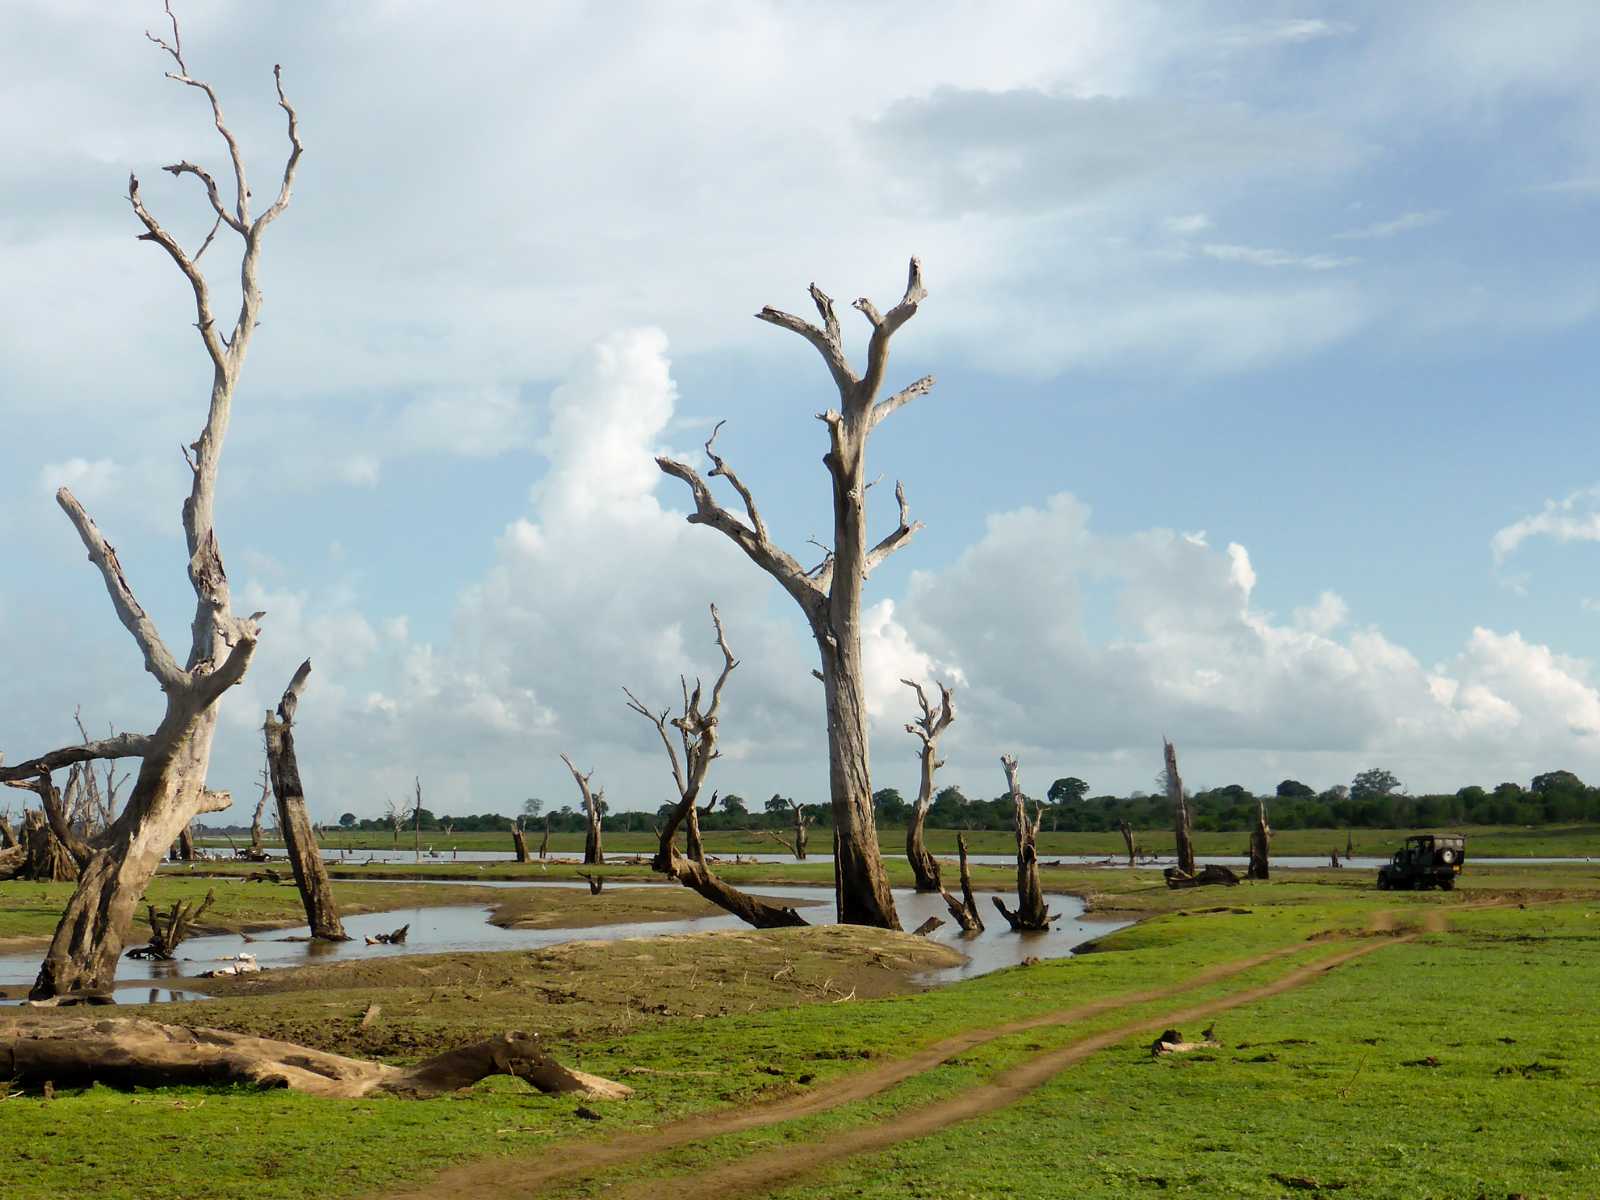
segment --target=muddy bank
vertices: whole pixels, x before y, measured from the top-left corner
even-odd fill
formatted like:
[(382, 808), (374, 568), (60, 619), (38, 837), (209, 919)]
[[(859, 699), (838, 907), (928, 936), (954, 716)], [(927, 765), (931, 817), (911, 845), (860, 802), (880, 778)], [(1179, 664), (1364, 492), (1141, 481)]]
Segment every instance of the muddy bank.
[(196, 982), (214, 995), (204, 1006), (203, 1024), (288, 1040), (349, 1055), (422, 1056), (514, 1028), (569, 1041), (592, 1040), (680, 1021), (804, 1004), (868, 999), (919, 989), (918, 977), (960, 964), (959, 951), (912, 935), (852, 927), (826, 926), (768, 931), (719, 931), (616, 940), (568, 942), (533, 951), (398, 956), (287, 968), (245, 977)]

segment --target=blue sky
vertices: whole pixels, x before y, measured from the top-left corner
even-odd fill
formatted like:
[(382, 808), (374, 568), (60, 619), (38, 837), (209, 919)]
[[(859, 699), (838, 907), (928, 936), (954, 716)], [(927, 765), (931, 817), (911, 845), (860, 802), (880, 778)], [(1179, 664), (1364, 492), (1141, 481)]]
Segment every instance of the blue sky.
[[(1600, 608), (1592, 344), (1600, 291), (1591, 263), (1600, 186), (1600, 12), (1555, 1), (1529, 4), (1108, 4), (891, 7), (376, 3), (340, 7), (183, 4), (190, 66), (217, 84), (261, 188), (282, 162), (269, 68), (281, 61), (309, 145), (294, 204), (268, 238), (265, 319), (248, 363), (225, 461), (219, 536), (241, 604), (269, 613), (253, 674), (228, 700), (212, 783), (246, 795), (259, 762), (260, 713), (308, 653), (316, 666), (299, 737), (314, 809), (374, 813), (419, 774), (436, 809), (513, 810), (525, 795), (572, 801), (560, 751), (594, 768), (620, 807), (655, 807), (667, 783), (649, 727), (622, 707), (620, 686), (669, 699), (678, 674), (714, 662), (704, 605), (717, 600), (739, 656), (716, 784), (749, 796), (824, 794), (821, 713), (808, 645), (783, 596), (711, 532), (682, 523), (687, 497), (650, 462), (655, 451), (694, 457), (712, 422), (780, 539), (797, 551), (828, 526), (817, 411), (830, 403), (828, 378), (808, 346), (750, 317), (764, 303), (804, 312), (806, 284), (892, 303), (911, 253), (923, 260), (930, 298), (895, 343), (890, 386), (932, 371), (939, 386), (881, 427), (871, 449), (889, 528), (896, 477), (926, 527), (868, 589), (877, 784), (914, 786), (906, 675), (957, 684), (946, 779), (977, 795), (1000, 791), (999, 753), (1017, 753), (1031, 788), (1072, 773), (1109, 792), (1148, 787), (1170, 735), (1194, 784), (1346, 781), (1362, 767), (1388, 765), (1415, 791), (1567, 770), (1600, 779), (1600, 699), (1591, 651)], [(16, 0), (0, 90), (0, 415), (0, 515), (13, 568), (0, 582), (0, 747), (14, 760), (70, 739), (75, 704), (92, 726), (148, 727), (158, 699), (50, 494), (68, 483), (117, 544), (142, 599), (170, 630), (188, 619), (177, 512), (206, 379), (178, 276), (134, 234), (122, 190), (134, 170), (155, 210), (193, 244), (205, 233), (202, 198), (158, 171), (176, 158), (220, 162), (204, 114), (140, 35), (159, 9)], [(225, 292), (227, 244), (206, 258)]]

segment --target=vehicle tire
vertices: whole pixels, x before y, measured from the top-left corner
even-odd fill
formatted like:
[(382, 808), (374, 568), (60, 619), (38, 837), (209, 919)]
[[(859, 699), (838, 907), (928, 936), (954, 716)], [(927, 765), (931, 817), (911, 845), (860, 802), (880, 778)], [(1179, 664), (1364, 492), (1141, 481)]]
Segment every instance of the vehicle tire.
[(1453, 864), (1455, 860), (1455, 852), (1451, 849), (1447, 848), (1440, 851), (1440, 858), (1443, 863), (1447, 865)]
[(1450, 891), (1454, 890), (1455, 882), (1453, 879), (1441, 880), (1438, 886), (1443, 890)]

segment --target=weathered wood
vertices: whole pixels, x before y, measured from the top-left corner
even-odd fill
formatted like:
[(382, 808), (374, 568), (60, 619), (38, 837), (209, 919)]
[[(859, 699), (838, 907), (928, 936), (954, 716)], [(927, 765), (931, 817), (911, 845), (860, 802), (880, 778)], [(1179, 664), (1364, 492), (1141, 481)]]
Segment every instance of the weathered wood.
[(538, 856), (541, 862), (546, 860), (551, 830), (551, 818), (548, 814), (545, 818), (543, 834), (538, 850)]
[(912, 932), (916, 936), (927, 937), (945, 923), (942, 918), (935, 916), (930, 916)]
[[(682, 858), (676, 852), (676, 832), (683, 827), (689, 846), (698, 847), (699, 797), (712, 761), (718, 756), (719, 720), (724, 689), (738, 662), (728, 645), (719, 613), (713, 603), (710, 612), (723, 665), (707, 699), (698, 678), (692, 690), (686, 676), (680, 676), (683, 709), (674, 718), (670, 709), (652, 710), (624, 687), (628, 707), (653, 724), (665, 749), (679, 800), (658, 832), (658, 848), (652, 863), (653, 869), (685, 885), (713, 903), (757, 928), (795, 927), (809, 924), (792, 907), (776, 904), (742, 892), (719, 878), (707, 865), (703, 852)], [(669, 724), (677, 734), (668, 734)]]
[(1179, 889), (1215, 885), (1237, 886), (1241, 881), (1238, 876), (1230, 868), (1217, 864), (1207, 864), (1192, 874), (1175, 867), (1166, 868), (1163, 873), (1167, 886), (1171, 889)]
[(924, 845), (924, 825), (932, 801), (935, 772), (945, 764), (937, 756), (939, 738), (954, 720), (955, 711), (951, 689), (940, 683), (941, 702), (938, 710), (931, 706), (921, 684), (903, 678), (902, 683), (914, 690), (922, 716), (904, 726), (906, 731), (919, 739), (919, 790), (907, 828), (906, 853), (913, 875), (916, 892), (940, 894), (943, 890), (938, 863)]
[(1258, 811), (1255, 825), (1251, 832), (1249, 860), (1247, 877), (1254, 880), (1268, 880), (1270, 873), (1269, 861), (1271, 830), (1268, 825), (1263, 799), (1258, 798)]
[(1164, 779), (1168, 801), (1173, 807), (1177, 863), (1179, 871), (1188, 876), (1194, 876), (1195, 870), (1191, 817), (1185, 798), (1182, 780), (1178, 770), (1175, 747), (1170, 741), (1164, 738)]
[(1048, 929), (1052, 916), (1045, 904), (1039, 879), (1036, 840), (1042, 816), (1042, 806), (1035, 805), (1035, 814), (1031, 821), (1027, 816), (1026, 801), (1018, 781), (1018, 762), (1013, 756), (1002, 755), (1001, 759), (1014, 809), (1014, 826), (1017, 845), (1017, 884), (1018, 906), (1015, 912), (1010, 911), (998, 896), (993, 898), (996, 906), (1015, 932), (1034, 932)]
[(571, 759), (564, 753), (560, 756), (571, 773), (579, 789), (586, 819), (586, 835), (583, 861), (585, 865), (603, 864), (604, 860), (602, 841), (602, 816), (601, 807), (604, 797), (603, 789), (596, 790), (591, 787), (593, 772), (581, 773)]
[(1136, 850), (1131, 827), (1127, 820), (1119, 820), (1119, 830), (1124, 840), (1128, 861), (1128, 867), (1134, 867), (1136, 859)]
[(365, 944), (370, 945), (400, 945), (406, 942), (409, 929), (409, 923), (389, 933), (381, 933), (365, 937)]
[(214, 892), (209, 889), (202, 902), (197, 905), (193, 902), (174, 901), (166, 915), (159, 914), (153, 904), (147, 904), (147, 919), (151, 932), (148, 945), (128, 951), (128, 957), (169, 961), (175, 958), (177, 949), (190, 934), (194, 925), (215, 900)]
[(0, 767), (0, 779), (35, 777), (39, 764), (122, 757), (143, 759), (122, 815), (92, 841), (93, 855), (79, 867), (78, 887), (66, 906), (31, 993), (34, 998), (109, 991), (136, 907), (165, 851), (198, 815), (227, 807), (230, 798), (205, 786), (220, 697), (245, 675), (258, 642), (260, 613), (235, 617), (214, 523), (214, 505), (220, 457), (243, 364), (260, 319), (262, 301), (257, 269), (266, 229), (288, 206), (302, 150), (296, 114), (283, 92), (280, 68), (273, 67), (277, 102), (286, 117), (290, 150), (275, 199), (254, 219), (242, 156), (209, 84), (191, 77), (178, 44), (175, 21), (173, 40), (152, 39), (177, 65), (169, 77), (208, 96), (215, 128), (231, 150), (235, 196), (231, 211), (224, 208), (211, 177), (189, 163), (168, 167), (175, 176), (192, 174), (203, 183), (217, 217), (241, 238), (238, 315), (227, 327), (213, 313), (209, 284), (199, 265), (200, 250), (191, 256), (145, 206), (136, 177), (130, 177), (128, 199), (144, 240), (160, 247), (186, 278), (195, 297), (195, 327), (212, 368), (205, 425), (185, 450), (193, 480), (182, 513), (190, 583), (196, 599), (189, 652), (181, 665), (136, 597), (112, 545), (66, 487), (56, 496), (102, 579), (113, 608), (164, 694), (165, 713), (153, 734), (120, 736), (65, 749), (14, 767)]
[(799, 605), (811, 629), (822, 663), (815, 673), (823, 683), (829, 748), (830, 796), (835, 837), (835, 880), (840, 922), (898, 929), (899, 924), (877, 839), (870, 778), (868, 716), (861, 641), (861, 601), (864, 582), (873, 569), (908, 542), (922, 526), (911, 520), (903, 486), (896, 484), (899, 525), (879, 542), (869, 545), (866, 524), (866, 447), (871, 432), (883, 419), (933, 386), (928, 376), (885, 399), (878, 399), (886, 368), (891, 337), (914, 315), (925, 296), (919, 261), (912, 259), (902, 300), (885, 315), (864, 297), (853, 304), (872, 325), (865, 373), (857, 376), (846, 357), (832, 299), (813, 284), (809, 292), (822, 320), (821, 326), (768, 306), (757, 318), (803, 336), (823, 357), (839, 393), (840, 407), (818, 414), (828, 428), (829, 449), (823, 460), (830, 475), (833, 509), (833, 544), (820, 564), (808, 570), (772, 540), (750, 490), (714, 448), (719, 423), (704, 447), (714, 477), (723, 477), (742, 500), (743, 519), (716, 502), (698, 470), (664, 456), (657, 459), (659, 468), (689, 486), (696, 507), (687, 520), (719, 530), (780, 584)]
[(0, 1075), (26, 1087), (107, 1085), (120, 1088), (235, 1085), (289, 1089), (320, 1097), (352, 1099), (373, 1095), (424, 1098), (455, 1092), (491, 1075), (513, 1075), (545, 1093), (577, 1093), (599, 1099), (623, 1099), (633, 1094), (629, 1087), (563, 1066), (546, 1051), (537, 1034), (510, 1033), (430, 1058), (409, 1068), (328, 1053), (303, 1046), (216, 1029), (169, 1025), (138, 1019), (68, 1019), (23, 1018), (0, 1029)]
[(514, 822), (512, 834), (515, 862), (524, 864), (529, 861), (529, 856), (526, 836), (522, 828), (520, 817)]
[(264, 765), (260, 773), (261, 791), (256, 805), (253, 811), (250, 832), (250, 846), (246, 856), (252, 861), (266, 861), (267, 855), (264, 843), (263, 815), (268, 801), (272, 794), (271, 790), (270, 769)]
[(276, 799), (278, 822), (312, 938), (327, 941), (348, 941), (333, 894), (332, 883), (311, 828), (295, 748), (293, 725), (300, 697), (312, 671), (309, 658), (297, 670), (281, 698), (275, 713), (267, 711), (264, 728), (270, 782)]
[(591, 895), (598, 895), (603, 891), (605, 876), (582, 872), (578, 872), (579, 877), (586, 881)]
[(958, 834), (959, 872), (963, 898), (958, 902), (947, 890), (941, 889), (941, 894), (952, 916), (967, 934), (979, 933), (985, 929), (973, 892), (968, 852), (964, 834)]

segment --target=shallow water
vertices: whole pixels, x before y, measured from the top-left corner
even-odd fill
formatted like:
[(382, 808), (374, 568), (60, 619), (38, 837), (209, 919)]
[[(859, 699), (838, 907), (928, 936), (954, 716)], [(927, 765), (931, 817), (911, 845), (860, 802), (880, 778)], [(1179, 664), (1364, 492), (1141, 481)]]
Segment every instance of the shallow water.
[[(117, 997), (121, 1003), (146, 1003), (157, 992), (157, 1001), (202, 999), (170, 985), (225, 964), (241, 952), (254, 954), (262, 969), (413, 954), (533, 949), (574, 941), (608, 941), (665, 934), (749, 928), (730, 915), (578, 928), (504, 929), (488, 923), (491, 910), (478, 906), (438, 906), (353, 915), (343, 919), (352, 941), (333, 943), (291, 940), (308, 934), (305, 926), (258, 935), (234, 934), (192, 938), (183, 944), (183, 958), (172, 962), (124, 959), (119, 969)], [(1026, 957), (1055, 958), (1069, 956), (1076, 947), (1126, 925), (1127, 921), (1082, 920), (1083, 902), (1071, 896), (1049, 896), (1049, 903), (1060, 918), (1047, 933), (1014, 935), (993, 907), (990, 891), (976, 894), (988, 928), (975, 938), (963, 939), (938, 897), (897, 889), (894, 894), (902, 925), (912, 930), (931, 915), (947, 921), (930, 939), (952, 945), (968, 957), (963, 964), (919, 975), (920, 982), (935, 983), (974, 976), (1019, 963)], [(824, 921), (831, 916), (833, 889), (816, 887), (756, 887), (747, 890), (767, 898), (822, 900), (806, 913)], [(0, 987), (31, 985), (39, 967), (40, 953), (0, 955)], [(411, 925), (404, 946), (366, 945), (363, 937), (392, 931), (405, 923)], [(547, 881), (495, 881), (501, 887), (587, 887)], [(678, 886), (677, 884), (631, 884), (627, 886)]]

